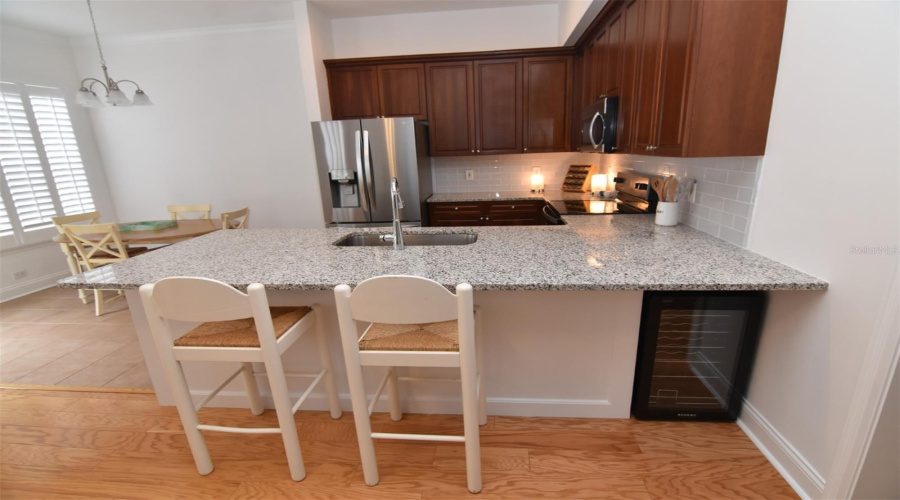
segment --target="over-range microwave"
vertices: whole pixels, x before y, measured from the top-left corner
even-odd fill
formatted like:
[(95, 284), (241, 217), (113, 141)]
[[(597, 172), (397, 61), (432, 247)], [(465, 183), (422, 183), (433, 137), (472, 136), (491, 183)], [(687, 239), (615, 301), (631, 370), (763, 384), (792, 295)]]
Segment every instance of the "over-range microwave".
[(582, 109), (582, 121), (581, 140), (578, 150), (584, 152), (613, 153), (616, 149), (616, 139), (618, 104), (618, 97), (604, 96)]

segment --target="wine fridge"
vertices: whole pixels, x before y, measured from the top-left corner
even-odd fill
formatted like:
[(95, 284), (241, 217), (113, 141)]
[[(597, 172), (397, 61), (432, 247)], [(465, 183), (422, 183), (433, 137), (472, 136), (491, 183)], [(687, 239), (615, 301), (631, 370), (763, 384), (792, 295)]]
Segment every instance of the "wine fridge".
[(638, 419), (734, 421), (739, 415), (758, 339), (765, 303), (765, 292), (645, 292), (644, 296), (632, 412)]

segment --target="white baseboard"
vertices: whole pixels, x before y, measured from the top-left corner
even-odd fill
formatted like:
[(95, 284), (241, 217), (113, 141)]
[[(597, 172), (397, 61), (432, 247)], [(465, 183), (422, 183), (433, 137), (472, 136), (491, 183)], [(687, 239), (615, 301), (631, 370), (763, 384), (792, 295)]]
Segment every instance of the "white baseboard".
[[(0, 302), (5, 302), (11, 300), (55, 286), (57, 281), (71, 275), (70, 271), (64, 271), (37, 278), (0, 289)], [(76, 292), (73, 289), (73, 294)]]
[[(628, 415), (623, 416), (616, 413), (610, 403), (605, 400), (530, 399), (522, 398), (488, 398), (488, 413), (492, 415), (513, 416), (596, 418), (628, 418)], [(453, 397), (405, 398), (402, 405), (403, 411), (409, 413), (448, 414), (462, 414), (461, 399)], [(212, 407), (249, 407), (246, 394), (242, 391), (221, 391), (207, 406)], [(312, 393), (301, 408), (305, 410), (323, 411), (328, 410), (327, 400), (323, 394)], [(351, 411), (350, 394), (338, 394), (343, 411)], [(388, 412), (386, 396), (382, 396), (375, 409), (376, 412)], [(192, 396), (198, 402), (208, 395), (210, 391), (191, 391)], [(275, 408), (269, 395), (263, 393), (262, 398), (266, 408)], [(300, 396), (300, 392), (290, 395), (293, 401)]]
[(756, 408), (745, 399), (741, 416), (737, 422), (740, 427), (785, 479), (802, 499), (813, 499), (822, 498), (825, 486), (825, 481), (823, 477), (781, 434)]

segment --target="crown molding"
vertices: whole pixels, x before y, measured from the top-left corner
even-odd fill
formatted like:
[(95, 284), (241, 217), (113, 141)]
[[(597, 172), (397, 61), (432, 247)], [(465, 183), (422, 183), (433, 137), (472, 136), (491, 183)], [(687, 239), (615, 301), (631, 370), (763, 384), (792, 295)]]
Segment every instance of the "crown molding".
[[(221, 26), (178, 30), (162, 31), (128, 35), (101, 35), (102, 43), (127, 44), (134, 44), (196, 39), (201, 38), (224, 36), (247, 33), (290, 31), (296, 30), (296, 24), (294, 20)], [(79, 36), (70, 38), (70, 42), (74, 47), (92, 46), (96, 43), (93, 36)]]

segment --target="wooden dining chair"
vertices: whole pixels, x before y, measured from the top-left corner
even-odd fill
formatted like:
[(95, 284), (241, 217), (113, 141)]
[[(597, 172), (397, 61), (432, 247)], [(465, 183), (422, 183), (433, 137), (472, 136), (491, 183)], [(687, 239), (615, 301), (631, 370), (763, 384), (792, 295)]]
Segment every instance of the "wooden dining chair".
[[(63, 225), (85, 223), (96, 224), (100, 222), (101, 215), (99, 211), (94, 211), (81, 214), (62, 216), (56, 216), (51, 219), (59, 234), (64, 234)], [(75, 246), (67, 241), (59, 244), (62, 251), (66, 256), (67, 263), (71, 273), (74, 277), (84, 271), (86, 268), (81, 261)], [(89, 302), (89, 295), (86, 290), (78, 289), (78, 296), (85, 305)]]
[[(210, 219), (211, 213), (211, 204), (196, 204), (194, 205), (169, 205), (167, 208), (171, 216), (171, 220), (204, 219)], [(199, 214), (199, 216), (187, 216), (184, 214)]]
[(245, 229), (249, 227), (249, 223), (250, 211), (248, 207), (245, 207), (241, 209), (229, 212), (222, 212), (220, 215), (222, 229)]
[[(114, 223), (102, 223), (100, 224), (72, 224), (62, 225), (63, 233), (75, 248), (85, 270), (92, 270), (113, 263), (122, 261), (130, 257), (148, 252), (147, 247), (129, 249), (122, 243), (119, 233), (118, 225)], [(117, 295), (109, 299), (104, 299), (103, 289), (94, 289), (95, 312), (98, 317), (102, 315), (104, 305), (125, 296), (122, 290), (114, 289)]]

